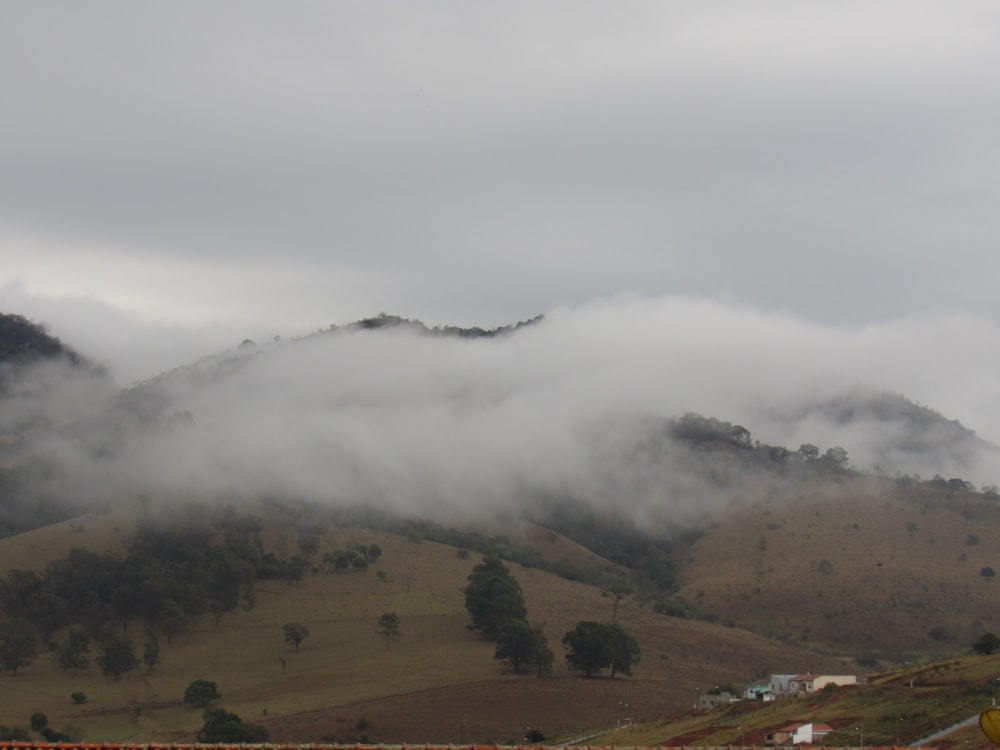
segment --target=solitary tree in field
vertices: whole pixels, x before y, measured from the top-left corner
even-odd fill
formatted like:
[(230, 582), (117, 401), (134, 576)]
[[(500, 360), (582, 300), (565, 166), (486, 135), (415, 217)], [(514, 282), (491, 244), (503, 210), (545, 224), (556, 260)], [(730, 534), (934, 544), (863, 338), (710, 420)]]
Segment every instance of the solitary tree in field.
[(308, 628), (304, 625), (300, 623), (287, 623), (283, 626), (284, 634), (284, 642), (294, 644), (296, 652), (298, 652), (300, 645), (309, 634)]
[(619, 577), (609, 577), (601, 589), (601, 596), (612, 598), (612, 614), (611, 621), (615, 623), (620, 602), (626, 597), (633, 593), (632, 587), (623, 579)]
[(191, 683), (186, 689), (183, 700), (184, 704), (193, 706), (199, 708), (205, 708), (215, 701), (221, 699), (221, 695), (218, 691), (216, 682), (199, 679)]
[(472, 573), (468, 578), (469, 583), (464, 590), (466, 607), (473, 622), (469, 629), (479, 631), (488, 638), (495, 639), (503, 625), (511, 620), (524, 620), (527, 612), (522, 591), (517, 581), (498, 557), (488, 556), (474, 568)]
[(396, 612), (387, 612), (382, 614), (377, 623), (377, 631), (385, 640), (387, 650), (389, 647), (390, 641), (399, 639), (400, 618)]
[(989, 655), (994, 653), (1000, 649), (1000, 637), (991, 632), (986, 632), (972, 645), (973, 650), (977, 653), (984, 655)]

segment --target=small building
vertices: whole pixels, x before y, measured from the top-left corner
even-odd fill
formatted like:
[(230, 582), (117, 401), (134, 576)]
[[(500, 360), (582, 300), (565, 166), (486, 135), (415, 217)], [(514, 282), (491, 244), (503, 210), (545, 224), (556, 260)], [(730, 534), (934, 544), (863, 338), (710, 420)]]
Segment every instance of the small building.
[(787, 693), (791, 692), (790, 682), (798, 675), (794, 674), (772, 674), (770, 678), (772, 690), (776, 695), (788, 694)]
[(840, 686), (843, 685), (853, 685), (858, 683), (858, 678), (854, 675), (799, 675), (792, 678), (789, 682), (789, 692), (793, 695), (798, 695), (809, 694), (820, 691), (828, 685), (832, 684)]
[(732, 693), (726, 692), (717, 693), (699, 694), (698, 708), (714, 708), (721, 705), (730, 705), (728, 704), (739, 702), (740, 698)]
[(745, 688), (743, 694), (743, 700), (768, 702), (775, 700), (775, 692), (771, 678), (766, 678), (749, 684)]
[(803, 744), (822, 744), (822, 739), (832, 731), (832, 727), (824, 723), (810, 723), (796, 722), (775, 730), (765, 733), (765, 744), (771, 746), (791, 746)]

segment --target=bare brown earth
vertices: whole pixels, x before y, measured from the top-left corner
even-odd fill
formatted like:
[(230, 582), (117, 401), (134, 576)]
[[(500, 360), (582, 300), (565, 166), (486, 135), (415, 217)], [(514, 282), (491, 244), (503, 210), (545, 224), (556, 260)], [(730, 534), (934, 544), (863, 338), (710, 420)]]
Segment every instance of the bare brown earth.
[[(548, 737), (565, 738), (584, 734), (596, 727), (611, 727), (635, 714), (643, 704), (651, 712), (672, 699), (670, 685), (656, 681), (600, 678), (585, 680), (575, 676), (546, 679), (525, 678), (498, 683), (489, 681), (409, 693), (286, 717), (266, 723), (274, 741), (293, 741), (304, 736), (315, 737), (325, 741), (354, 742), (364, 735), (371, 741), (460, 743), (474, 741), (480, 744), (514, 744), (521, 742), (529, 727), (539, 729)], [(370, 728), (358, 730), (358, 722), (362, 717), (372, 724)]]

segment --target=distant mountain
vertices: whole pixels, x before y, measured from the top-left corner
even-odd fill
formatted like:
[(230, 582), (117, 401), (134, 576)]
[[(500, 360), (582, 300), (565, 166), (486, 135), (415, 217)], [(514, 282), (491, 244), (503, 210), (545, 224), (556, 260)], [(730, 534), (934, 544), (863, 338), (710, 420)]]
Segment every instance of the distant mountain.
[(989, 467), (1000, 455), (1000, 448), (978, 436), (974, 431), (930, 408), (916, 403), (900, 394), (887, 391), (854, 389), (837, 395), (805, 403), (770, 405), (762, 411), (761, 420), (782, 436), (801, 436), (804, 440), (815, 441), (822, 435), (832, 442), (850, 446), (852, 464), (864, 469), (879, 472), (921, 475), (956, 474), (990, 475)]

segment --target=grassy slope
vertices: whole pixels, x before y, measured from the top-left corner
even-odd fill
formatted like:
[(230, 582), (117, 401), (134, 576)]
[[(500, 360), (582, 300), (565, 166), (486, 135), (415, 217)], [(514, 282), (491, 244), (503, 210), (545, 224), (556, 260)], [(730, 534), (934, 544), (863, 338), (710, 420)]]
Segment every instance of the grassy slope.
[[(895, 484), (878, 480), (851, 480), (822, 495), (804, 484), (802, 496), (790, 502), (761, 501), (746, 509), (720, 516), (679, 562), (680, 595), (697, 608), (765, 633), (844, 651), (937, 652), (945, 654), (964, 649), (985, 630), (996, 629), (1000, 614), (997, 581), (979, 575), (984, 565), (1000, 569), (1000, 511), (996, 502), (974, 493), (952, 495), (920, 487), (901, 494)], [(943, 627), (949, 636), (938, 641), (928, 634), (936, 626)]]
[[(324, 539), (323, 549), (375, 542), (383, 548), (383, 558), (369, 571), (313, 574), (297, 585), (262, 581), (255, 610), (227, 615), (218, 628), (208, 621), (168, 645), (161, 637), (161, 665), (149, 676), (136, 672), (115, 683), (104, 679), (93, 665), (84, 675), (63, 674), (44, 656), (17, 676), (0, 675), (0, 724), (24, 727), (35, 710), (45, 713), (56, 730), (77, 727), (76, 735), (91, 740), (190, 740), (201, 723), (200, 713), (180, 704), (186, 685), (198, 677), (218, 682), (223, 706), (248, 720), (266, 724), (277, 741), (355, 740), (364, 734), (374, 741), (503, 741), (519, 739), (526, 726), (538, 727), (552, 739), (611, 726), (626, 712), (649, 719), (687, 706), (697, 689), (722, 681), (743, 681), (762, 671), (843, 668), (836, 662), (734, 629), (660, 616), (625, 601), (618, 619), (638, 637), (644, 656), (632, 679), (582, 679), (564, 669), (559, 639), (578, 619), (608, 619), (611, 603), (592, 587), (559, 579), (540, 571), (511, 566), (524, 589), (531, 620), (543, 623), (558, 661), (552, 679), (508, 675), (492, 657), (493, 646), (467, 631), (461, 589), (478, 556), (459, 560), (454, 548), (366, 530), (341, 529)], [(38, 567), (82, 541), (119, 547), (129, 524), (126, 514), (89, 517), (0, 541), (0, 562), (6, 567)], [(375, 632), (375, 622), (385, 610), (401, 615), (403, 637), (387, 649)], [(304, 622), (312, 632), (298, 653), (282, 642), (281, 625), (290, 621)], [(563, 545), (565, 555), (592, 556), (566, 540), (548, 541), (544, 544)], [(68, 697), (73, 691), (85, 691), (90, 702), (76, 707)], [(140, 630), (135, 624), (129, 634), (141, 642)], [(378, 581), (376, 570), (384, 571), (389, 582)], [(357, 729), (362, 716), (372, 726)]]

